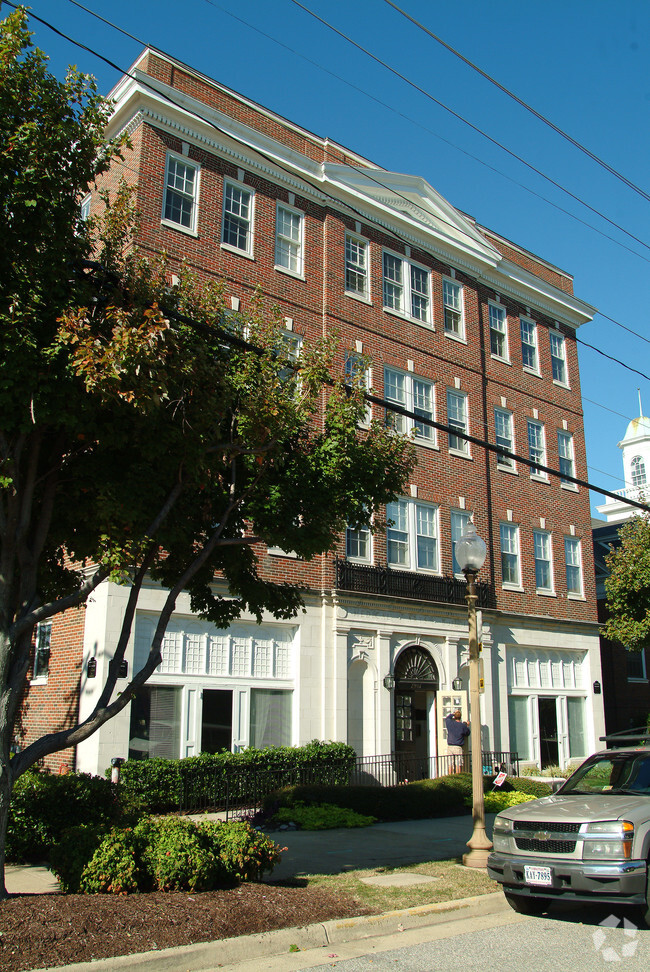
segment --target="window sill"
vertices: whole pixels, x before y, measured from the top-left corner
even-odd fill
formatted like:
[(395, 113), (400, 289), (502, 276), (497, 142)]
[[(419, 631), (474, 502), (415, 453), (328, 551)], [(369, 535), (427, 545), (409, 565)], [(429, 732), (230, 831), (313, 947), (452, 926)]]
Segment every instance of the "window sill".
[(502, 582), (502, 588), (504, 591), (520, 593), (525, 593), (525, 589), (520, 585), (506, 582)]
[(296, 560), (300, 559), (297, 554), (293, 551), (285, 551), (278, 547), (267, 547), (267, 553), (271, 556), (288, 558)]
[(382, 307), (384, 313), (402, 320), (405, 320), (420, 326), (430, 331), (435, 331), (435, 327), (431, 322), (422, 320), (400, 311), (384, 306)]
[(444, 332), (445, 337), (462, 344), (467, 345), (467, 341), (465, 336), (456, 334), (456, 333), (446, 330)]
[(163, 218), (161, 218), (161, 226), (172, 229), (194, 238), (198, 238), (198, 232), (194, 229), (186, 227), (182, 225)]
[(576, 493), (580, 492), (578, 486), (571, 483), (562, 483), (561, 481), (560, 485), (562, 489)]
[(38, 676), (31, 679), (30, 682), (30, 686), (37, 686), (35, 687), (47, 685), (48, 681), (48, 676)]
[(449, 455), (471, 461), (473, 457), (470, 452), (465, 452), (460, 450), (449, 448)]
[(636, 677), (628, 676), (627, 680), (629, 684), (630, 683), (643, 684), (648, 684), (648, 677)]
[(277, 272), (281, 273), (295, 279), (305, 281), (305, 276), (303, 272), (297, 272), (281, 266), (279, 265), (275, 265), (274, 268)]
[(536, 592), (538, 596), (556, 598), (557, 594), (553, 591), (541, 589), (537, 589)]
[(567, 595), (567, 600), (580, 601), (585, 602), (586, 598), (584, 594), (578, 594), (569, 592)]
[(499, 362), (508, 366), (512, 366), (512, 362), (507, 358), (492, 352), (491, 355), (491, 359)]
[(530, 478), (532, 482), (549, 485), (550, 481), (549, 477), (543, 475), (535, 474), (531, 474)]
[(344, 291), (345, 296), (372, 307), (372, 302), (369, 296), (347, 290)]
[(541, 379), (543, 377), (541, 372), (539, 370), (523, 365), (523, 372), (528, 375)]
[(511, 475), (517, 476), (519, 475), (517, 469), (513, 467), (500, 465), (497, 461), (497, 470), (504, 473)]
[(558, 387), (563, 388), (567, 390), (571, 390), (571, 388), (568, 382), (563, 382), (556, 379), (553, 379), (553, 384)]
[(440, 451), (440, 447), (435, 440), (428, 440), (419, 436), (414, 436), (412, 440), (415, 445), (421, 446), (427, 449), (435, 451)]
[(372, 560), (368, 559), (354, 558), (355, 557), (346, 556), (346, 562), (353, 564), (356, 564), (364, 566), (372, 566), (373, 564)]
[(219, 247), (223, 250), (234, 254), (254, 262), (255, 259), (252, 253), (242, 250), (222, 241)]

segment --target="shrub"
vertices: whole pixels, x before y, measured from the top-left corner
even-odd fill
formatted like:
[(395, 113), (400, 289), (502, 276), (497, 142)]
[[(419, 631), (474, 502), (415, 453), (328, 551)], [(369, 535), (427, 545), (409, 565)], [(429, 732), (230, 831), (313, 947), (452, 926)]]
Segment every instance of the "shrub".
[(214, 827), (220, 848), (219, 855), (229, 876), (240, 881), (260, 881), (265, 871), (271, 871), (280, 858), (282, 849), (266, 835), (254, 829), (248, 822), (233, 821), (220, 824), (202, 824), (203, 828)]
[(83, 868), (79, 884), (79, 892), (91, 894), (102, 893), (124, 894), (133, 893), (147, 888), (149, 882), (146, 870), (143, 866), (139, 842), (132, 828), (113, 828), (102, 840), (89, 861)]
[(142, 856), (145, 867), (151, 878), (154, 889), (164, 891), (202, 891), (211, 889), (226, 877), (226, 870), (219, 857), (219, 846), (215, 839), (215, 833), (186, 819), (170, 817), (156, 822), (152, 827), (150, 820), (136, 833), (147, 840)]
[(513, 791), (504, 793), (494, 792), (485, 793), (484, 799), (485, 811), (489, 813), (497, 813), (506, 808), (536, 799), (535, 797), (521, 792)]
[(59, 879), (61, 890), (65, 893), (79, 893), (81, 878), (84, 868), (91, 859), (105, 836), (106, 829), (100, 825), (88, 824), (82, 824), (65, 830), (57, 843), (50, 852), (49, 866)]
[(17, 862), (44, 860), (65, 829), (75, 825), (90, 824), (109, 826), (117, 820), (120, 812), (115, 786), (105, 778), (78, 773), (56, 775), (46, 772), (28, 771), (17, 780), (13, 790), (7, 833), (6, 850), (7, 860)]
[(350, 809), (329, 804), (323, 804), (308, 806), (296, 802), (292, 808), (282, 808), (277, 811), (275, 818), (276, 823), (294, 823), (305, 830), (318, 830), (340, 828), (348, 828), (368, 826), (376, 822), (377, 818), (373, 816), (362, 815)]
[(550, 795), (552, 792), (550, 784), (540, 781), (523, 778), (514, 778), (510, 781), (514, 789), (519, 792), (531, 795), (538, 798)]

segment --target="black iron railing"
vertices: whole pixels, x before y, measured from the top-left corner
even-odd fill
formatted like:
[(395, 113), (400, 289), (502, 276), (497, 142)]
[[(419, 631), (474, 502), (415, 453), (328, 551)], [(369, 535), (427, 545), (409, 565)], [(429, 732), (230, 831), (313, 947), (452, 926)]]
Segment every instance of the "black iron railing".
[[(407, 571), (395, 570), (388, 567), (360, 565), (336, 558), (336, 583), (338, 589), (358, 593), (373, 594), (411, 599), (426, 600), (444, 603), (465, 604), (466, 600), (467, 586), (464, 580), (451, 576), (436, 576)], [(476, 586), (479, 607), (488, 608), (496, 606), (496, 600), (493, 586), (485, 582), (477, 581)]]
[[(264, 798), (281, 787), (295, 785), (340, 785), (393, 786), (418, 780), (435, 778), (457, 772), (471, 772), (471, 752), (459, 756), (418, 757), (395, 753), (386, 755), (367, 757), (358, 757), (352, 767), (346, 760), (271, 769), (257, 766), (243, 766), (215, 769), (212, 775), (203, 775), (200, 780), (181, 779), (180, 812), (223, 812), (227, 818), (249, 814), (261, 808)], [(502, 770), (515, 777), (519, 772), (519, 761), (517, 753), (492, 751), (483, 753), (483, 771), (486, 776)]]

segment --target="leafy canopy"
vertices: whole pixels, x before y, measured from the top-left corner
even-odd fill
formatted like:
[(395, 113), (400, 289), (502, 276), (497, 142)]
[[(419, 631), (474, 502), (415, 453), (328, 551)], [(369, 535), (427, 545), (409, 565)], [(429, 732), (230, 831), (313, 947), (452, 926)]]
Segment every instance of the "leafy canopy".
[(606, 601), (609, 617), (603, 627), (603, 633), (608, 639), (620, 642), (628, 649), (639, 651), (650, 644), (650, 516), (646, 513), (632, 517), (622, 525), (619, 532), (620, 545), (613, 548), (606, 558), (610, 573), (605, 581)]

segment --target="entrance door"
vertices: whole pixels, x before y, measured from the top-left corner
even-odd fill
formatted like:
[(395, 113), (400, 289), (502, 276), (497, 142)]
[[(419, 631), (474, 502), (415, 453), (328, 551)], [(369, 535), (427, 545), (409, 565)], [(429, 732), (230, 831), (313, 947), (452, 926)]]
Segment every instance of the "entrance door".
[(216, 753), (224, 749), (230, 751), (232, 747), (232, 690), (222, 690), (204, 689), (202, 696), (201, 752)]
[(540, 697), (538, 701), (540, 740), (540, 748), (541, 768), (559, 765), (557, 710), (556, 699)]

